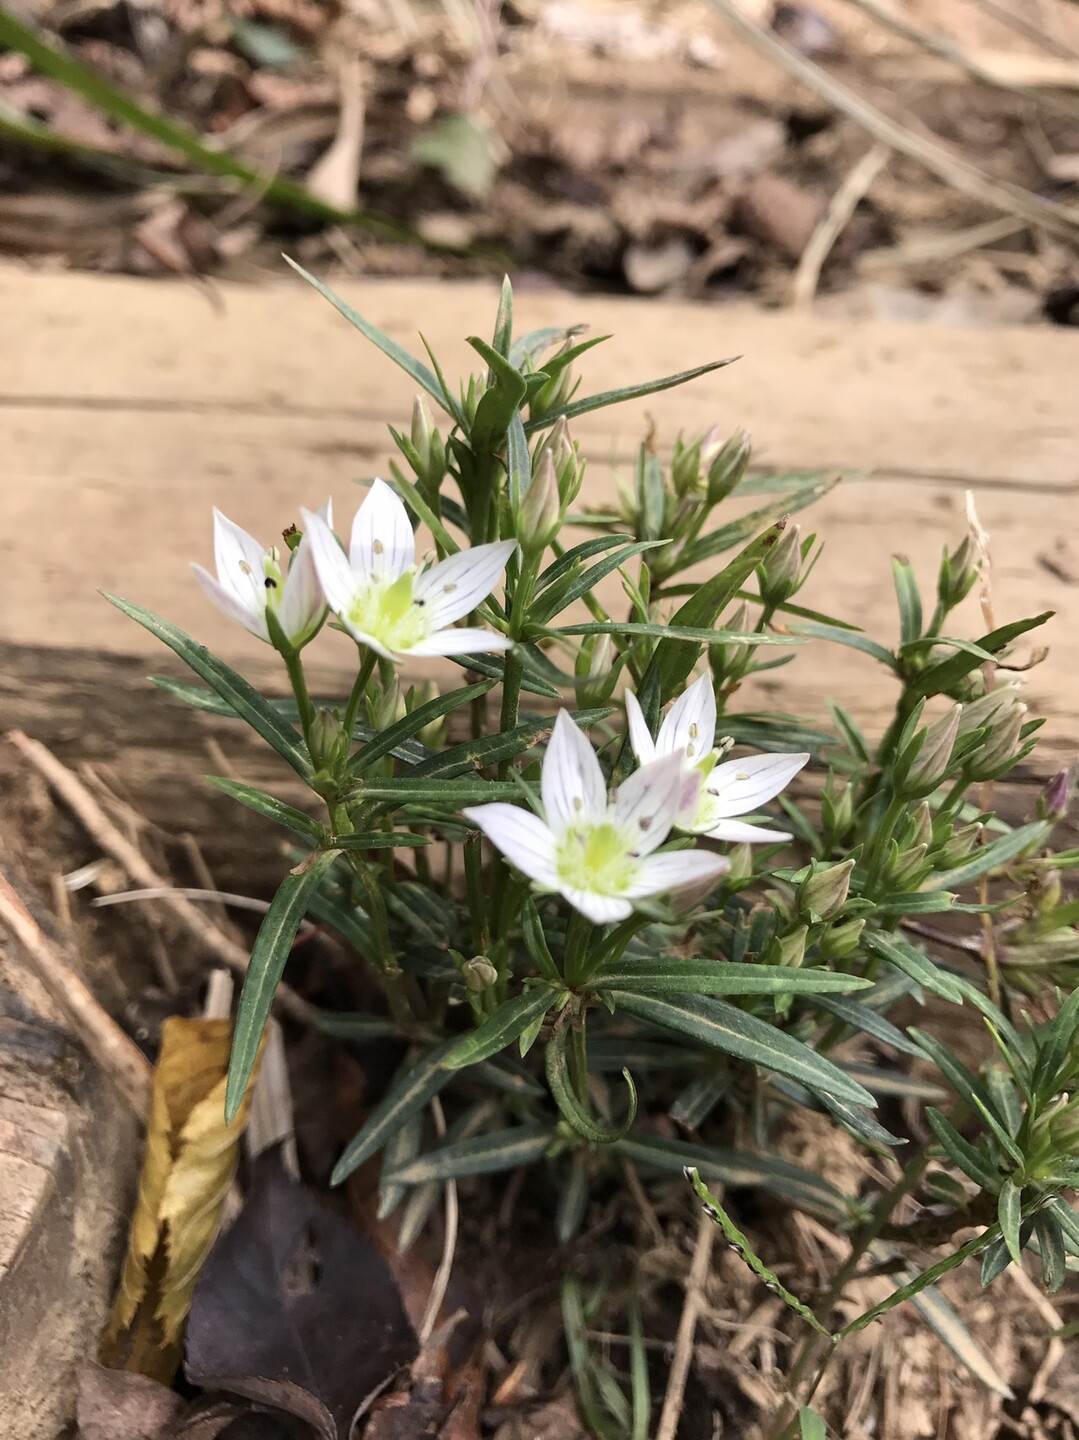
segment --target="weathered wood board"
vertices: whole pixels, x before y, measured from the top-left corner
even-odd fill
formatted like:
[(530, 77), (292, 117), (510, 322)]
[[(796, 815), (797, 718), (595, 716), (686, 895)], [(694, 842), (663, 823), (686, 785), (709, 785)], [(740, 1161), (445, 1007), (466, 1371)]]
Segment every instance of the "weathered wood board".
[[(141, 674), (176, 669), (155, 642), (94, 592), (111, 589), (173, 619), (259, 683), (281, 680), (271, 653), (214, 613), (190, 578), (189, 560), (210, 561), (213, 504), (269, 541), (305, 505), (332, 496), (346, 521), (357, 500), (353, 482), (383, 470), (391, 448), (384, 424), (406, 421), (413, 384), (299, 281), (215, 289), (114, 278), (29, 273), (11, 268), (0, 271), (4, 342), (0, 355), (0, 525), (5, 547), (0, 573), (0, 720), (32, 731), (69, 757), (120, 758), (130, 786), (159, 814), (185, 797), (195, 826), (207, 816), (188, 779), (194, 762), (204, 770), (206, 733), (235, 734), (181, 713), (141, 688)], [(682, 429), (749, 427), (759, 465), (790, 470), (825, 469), (851, 476), (804, 519), (827, 544), (804, 601), (853, 619), (887, 642), (897, 629), (888, 557), (906, 552), (931, 588), (941, 548), (964, 535), (964, 491), (970, 487), (994, 546), (994, 606), (999, 620), (1053, 608), (1049, 658), (1027, 675), (1030, 700), (1051, 716), (1035, 771), (1043, 774), (1079, 752), (1079, 541), (1072, 539), (1079, 516), (1079, 339), (1065, 331), (1032, 328), (973, 331), (879, 322), (843, 323), (805, 315), (544, 293), (518, 295), (519, 327), (583, 322), (615, 338), (591, 353), (582, 367), (588, 391), (606, 389), (735, 354), (738, 363), (647, 401), (582, 417), (575, 427), (590, 457), (588, 502), (610, 499), (651, 416), (663, 447)], [(496, 296), (490, 284), (403, 281), (342, 284), (342, 292), (375, 323), (414, 349), (421, 329), (453, 375), (470, 367), (463, 336), (490, 331)], [(894, 692), (890, 680), (862, 655), (817, 643), (752, 689), (747, 700), (819, 717), (827, 694), (839, 697), (872, 729), (884, 724)], [(313, 681), (325, 693), (340, 688), (350, 655), (340, 636), (319, 640)], [(264, 762), (232, 746), (248, 778), (264, 774)], [(980, 617), (971, 604), (965, 634), (978, 634)]]

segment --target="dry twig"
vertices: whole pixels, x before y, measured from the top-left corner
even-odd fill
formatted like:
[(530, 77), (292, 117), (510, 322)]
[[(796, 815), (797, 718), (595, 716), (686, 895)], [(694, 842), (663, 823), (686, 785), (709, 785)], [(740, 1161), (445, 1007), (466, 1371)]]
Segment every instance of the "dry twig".
[[(203, 911), (167, 883), (149, 864), (139, 850), (118, 831), (81, 781), (43, 745), (19, 731), (11, 731), (6, 738), (46, 780), (100, 847), (110, 855), (140, 887), (162, 890), (162, 899), (185, 926), (219, 961), (241, 974), (246, 973), (250, 958), (244, 949), (221, 933)], [(278, 988), (275, 999), (282, 1009), (297, 1019), (310, 1021), (315, 1009), (283, 983)]]
[(790, 301), (793, 307), (802, 307), (811, 303), (818, 286), (823, 265), (839, 237), (852, 218), (856, 209), (893, 153), (887, 146), (878, 143), (870, 148), (849, 171), (830, 201), (802, 253), (792, 285)]
[(704, 1290), (709, 1270), (716, 1226), (708, 1215), (700, 1215), (695, 1245), (661, 1414), (655, 1440), (675, 1440), (692, 1357), (697, 1320), (705, 1304)]
[(42, 931), (10, 881), (0, 871), (0, 921), (25, 951), (37, 976), (68, 1019), (89, 1053), (144, 1122), (149, 1115), (152, 1080), (152, 1067), (136, 1046), (104, 1010), (77, 974), (61, 949)]

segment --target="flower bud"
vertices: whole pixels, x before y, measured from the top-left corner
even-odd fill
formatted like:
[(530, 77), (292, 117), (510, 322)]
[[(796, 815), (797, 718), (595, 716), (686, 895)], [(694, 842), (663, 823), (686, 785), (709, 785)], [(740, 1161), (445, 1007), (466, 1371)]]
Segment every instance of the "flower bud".
[(985, 781), (995, 779), (1010, 770), (1018, 758), (1023, 748), (1020, 734), (1027, 708), (1019, 702), (1009, 708), (998, 711), (989, 727), (989, 732), (983, 744), (966, 763), (967, 772), (974, 781)]
[(947, 870), (960, 864), (969, 857), (979, 840), (983, 828), (978, 822), (954, 829), (948, 838), (944, 840), (934, 855), (934, 865), (939, 870)]
[(542, 551), (558, 532), (562, 518), (562, 508), (553, 454), (549, 448), (541, 452), (529, 486), (520, 504), (516, 526), (517, 537), (524, 552), (535, 555)]
[(701, 456), (701, 440), (687, 443), (680, 435), (674, 445), (671, 458), (670, 477), (671, 487), (677, 497), (682, 498), (698, 495), (702, 489)]
[(320, 707), (313, 718), (309, 734), (309, 746), (315, 770), (335, 774), (349, 753), (350, 739), (338, 717), (326, 707)]
[(887, 883), (900, 891), (910, 890), (923, 878), (930, 868), (926, 861), (928, 846), (925, 842), (914, 846), (900, 850), (886, 868), (885, 875)]
[(799, 525), (789, 523), (779, 537), (758, 569), (760, 595), (767, 605), (774, 606), (784, 603), (799, 589), (802, 565), (801, 535)]
[[(755, 643), (734, 641), (709, 647), (709, 662), (717, 688), (726, 688), (742, 679), (751, 663), (755, 648)], [(734, 634), (752, 634), (752, 622), (748, 602), (743, 599), (722, 623), (721, 628)]]
[(739, 883), (749, 880), (753, 874), (753, 860), (752, 847), (744, 842), (732, 847), (727, 856), (729, 865), (728, 880), (733, 883)]
[(852, 787), (848, 783), (839, 794), (832, 793), (829, 788), (822, 797), (822, 816), (827, 834), (834, 840), (839, 840), (847, 833), (853, 822), (854, 809)]
[(565, 417), (561, 417), (544, 437), (534, 452), (532, 465), (533, 473), (537, 472), (545, 452), (550, 451), (553, 459), (559, 494), (564, 510), (572, 503), (580, 490), (584, 472), (583, 462), (579, 461), (576, 445), (571, 438)]
[(587, 708), (604, 704), (612, 695), (620, 666), (612, 664), (613, 644), (610, 634), (584, 636), (575, 661), (575, 687), (579, 706)]
[(832, 963), (849, 957), (857, 951), (865, 924), (865, 919), (851, 919), (836, 925), (830, 926), (820, 939), (819, 950), (822, 961)]
[(1057, 772), (1048, 783), (1038, 803), (1038, 810), (1041, 818), (1060, 819), (1066, 815), (1070, 798), (1070, 779), (1068, 770)]
[(940, 603), (945, 610), (951, 610), (965, 598), (977, 580), (980, 573), (981, 563), (978, 548), (969, 534), (950, 556), (945, 549), (939, 572), (937, 590)]
[(928, 801), (923, 801), (909, 817), (904, 830), (901, 848), (908, 849), (921, 845), (928, 847), (933, 838), (933, 813)]
[(808, 928), (803, 924), (785, 936), (774, 936), (767, 949), (767, 963), (792, 968), (799, 968), (803, 963), (808, 933)]
[(852, 858), (840, 863), (814, 870), (801, 884), (798, 897), (800, 912), (814, 922), (831, 920), (841, 912), (848, 898), (851, 874), (856, 862)]
[(498, 979), (498, 970), (485, 956), (474, 956), (462, 965), (461, 972), (467, 990), (475, 994), (480, 993), (494, 985)]
[[(404, 704), (405, 713), (411, 714), (440, 695), (436, 684), (430, 680), (424, 680), (410, 687), (405, 697)], [(422, 744), (432, 749), (437, 749), (444, 739), (446, 728), (446, 716), (441, 716), (431, 721), (416, 733), (416, 739)]]
[(738, 430), (723, 446), (716, 448), (710, 445), (707, 436), (701, 450), (702, 462), (706, 468), (707, 489), (706, 493), (707, 503), (711, 506), (716, 505), (733, 492), (742, 479), (748, 464), (751, 448), (749, 435), (745, 430)]
[[(563, 367), (552, 377), (548, 378), (529, 403), (531, 419), (537, 419), (567, 404), (575, 392), (579, 383), (574, 376), (572, 363)], [(553, 358), (556, 359), (577, 342), (568, 338), (566, 342)]]
[(963, 737), (981, 728), (992, 729), (998, 721), (1010, 714), (1017, 706), (1023, 714), (1027, 708), (1020, 702), (1018, 685), (1006, 684), (988, 691), (976, 699), (964, 705), (958, 728), (958, 736)]
[(371, 718), (373, 726), (377, 729), (386, 729), (404, 717), (406, 709), (399, 679), (396, 672), (378, 694), (371, 709)]
[(946, 714), (915, 734), (914, 738), (897, 759), (895, 766), (896, 790), (906, 798), (918, 798), (931, 794), (947, 775), (963, 707), (955, 703)]

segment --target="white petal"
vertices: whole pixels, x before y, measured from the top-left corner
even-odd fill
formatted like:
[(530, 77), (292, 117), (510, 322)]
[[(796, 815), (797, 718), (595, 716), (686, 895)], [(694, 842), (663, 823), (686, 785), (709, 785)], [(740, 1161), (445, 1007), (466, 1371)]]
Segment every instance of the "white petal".
[(561, 887), (560, 892), (569, 903), (595, 924), (602, 925), (625, 919), (632, 913), (632, 905), (627, 900), (578, 889), (573, 887)]
[(702, 851), (679, 851), (660, 855), (652, 855), (642, 861), (637, 880), (627, 889), (626, 894), (635, 898), (643, 898), (694, 886), (708, 880), (718, 880), (729, 868), (729, 862), (725, 858)]
[(625, 694), (625, 704), (631, 748), (640, 765), (646, 764), (656, 758), (656, 745), (646, 723), (642, 709), (634, 693), (628, 690)]
[(314, 564), (320, 585), (330, 609), (340, 616), (349, 610), (356, 597), (360, 583), (343, 552), (336, 536), (319, 514), (303, 509), (301, 513), (305, 538), (310, 542)]
[(305, 535), (291, 560), (277, 611), (277, 617), (286, 636), (294, 645), (307, 639), (317, 628), (326, 609), (326, 602), (318, 578), (310, 539)]
[(614, 819), (620, 830), (626, 832), (628, 849), (639, 854), (649, 854), (666, 839), (683, 800), (685, 771), (682, 754), (673, 754), (653, 761), (634, 772), (619, 788), (614, 798)]
[(727, 817), (752, 812), (779, 793), (810, 759), (809, 753), (786, 754), (776, 752), (727, 761), (718, 765), (706, 779), (705, 790), (719, 805), (710, 807), (712, 812)]
[(199, 564), (192, 564), (192, 568), (201, 587), (212, 603), (228, 617), (264, 641), (270, 640), (264, 609), (256, 613), (231, 590), (223, 585)]
[(346, 617), (340, 617), (340, 623), (342, 627), (358, 644), (370, 649), (383, 658), (396, 663), (401, 660), (402, 656), (388, 649), (382, 641), (350, 623)]
[(426, 606), (428, 618), (433, 627), (442, 628), (467, 615), (490, 594), (516, 545), (514, 540), (476, 546), (457, 553), (435, 564), (417, 578), (414, 591), (416, 601)]
[(745, 843), (749, 844), (760, 843), (782, 843), (792, 839), (792, 834), (750, 824), (734, 819), (722, 820), (716, 827), (705, 832), (709, 838), (733, 844)]
[(407, 510), (398, 495), (381, 479), (375, 479), (353, 522), (349, 552), (349, 561), (353, 570), (362, 580), (392, 583), (415, 564), (415, 541)]
[(264, 583), (265, 577), (264, 566), (265, 548), (247, 532), (214, 508), (214, 534), (215, 560), (219, 582), (254, 613), (265, 608)]
[(506, 803), (497, 802), (462, 809), (462, 815), (481, 830), (509, 861), (531, 879), (547, 889), (557, 889), (558, 879), (555, 858), (555, 840), (549, 828), (536, 816), (526, 809)]
[(565, 710), (559, 710), (543, 761), (541, 772), (541, 795), (548, 825), (556, 833), (585, 819), (602, 819), (607, 808), (606, 784), (598, 760), (590, 743)]
[(420, 656), (443, 656), (472, 653), (486, 653), (511, 649), (514, 643), (510, 638), (493, 631), (474, 627), (463, 627), (440, 630), (411, 646), (408, 654)]
[(701, 677), (676, 700), (663, 720), (656, 743), (657, 753), (669, 754), (684, 750), (689, 761), (696, 763), (713, 750), (716, 725), (716, 704), (711, 678), (707, 675)]

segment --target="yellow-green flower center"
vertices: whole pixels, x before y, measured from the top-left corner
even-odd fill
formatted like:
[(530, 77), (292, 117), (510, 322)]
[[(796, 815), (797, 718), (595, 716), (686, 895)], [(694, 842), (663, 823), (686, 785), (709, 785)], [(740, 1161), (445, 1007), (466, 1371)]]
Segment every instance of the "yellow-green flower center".
[(406, 651), (431, 632), (422, 606), (414, 600), (414, 571), (408, 570), (389, 586), (378, 580), (371, 581), (366, 589), (357, 594), (345, 617), (354, 628), (367, 634), (391, 652)]
[(585, 823), (567, 830), (560, 839), (556, 854), (556, 865), (560, 881), (568, 886), (598, 894), (617, 896), (624, 893), (634, 880), (639, 867), (639, 859), (629, 851), (626, 835), (608, 820), (597, 823)]

